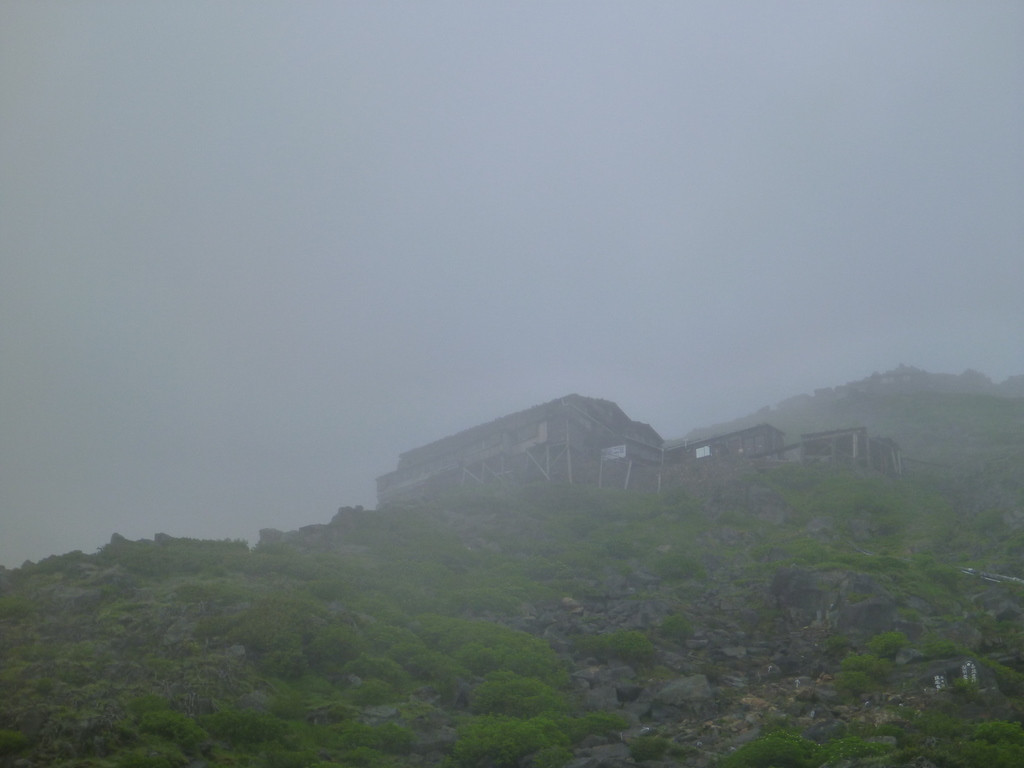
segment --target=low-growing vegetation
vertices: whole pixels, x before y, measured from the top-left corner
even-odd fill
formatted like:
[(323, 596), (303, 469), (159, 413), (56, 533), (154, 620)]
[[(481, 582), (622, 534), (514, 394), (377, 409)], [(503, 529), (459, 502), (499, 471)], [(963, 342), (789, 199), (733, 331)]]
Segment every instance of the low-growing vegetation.
[(547, 484), (519, 488), (471, 487), (374, 511), (351, 510), (320, 539), (310, 534), (259, 544), (157, 537), (152, 541), (114, 540), (95, 554), (69, 553), (5, 573), (0, 585), (0, 761), (69, 768), (182, 768), (193, 765), (271, 768), (446, 766), (450, 768), (560, 768), (577, 758), (740, 768), (905, 765), (921, 757), (942, 768), (999, 768), (1024, 764), (1024, 673), (1024, 592), (1017, 582), (984, 580), (976, 572), (1014, 573), (1024, 541), (1017, 519), (1005, 508), (965, 515), (964, 488), (926, 474), (893, 479), (840, 469), (789, 465), (759, 472), (744, 464), (714, 487), (646, 494)]

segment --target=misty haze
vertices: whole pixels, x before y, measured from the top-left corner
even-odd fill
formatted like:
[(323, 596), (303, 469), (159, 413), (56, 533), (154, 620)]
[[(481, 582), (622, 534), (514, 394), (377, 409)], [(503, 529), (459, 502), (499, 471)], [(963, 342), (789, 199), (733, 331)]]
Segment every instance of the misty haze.
[(33, 3), (0, 3), (0, 768), (294, 767), (572, 768), (952, 766), (1024, 765), (1024, 234), (1024, 8), (1022, 3), (577, 2)]

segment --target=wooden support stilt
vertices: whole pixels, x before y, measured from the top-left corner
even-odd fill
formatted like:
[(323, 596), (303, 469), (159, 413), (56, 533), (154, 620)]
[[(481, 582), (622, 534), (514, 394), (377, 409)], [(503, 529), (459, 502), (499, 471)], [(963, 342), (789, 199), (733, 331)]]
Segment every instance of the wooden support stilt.
[(546, 480), (550, 481), (550, 470), (545, 470), (531, 453), (527, 450), (526, 454), (530, 461), (531, 461), (536, 465), (540, 472), (544, 475)]

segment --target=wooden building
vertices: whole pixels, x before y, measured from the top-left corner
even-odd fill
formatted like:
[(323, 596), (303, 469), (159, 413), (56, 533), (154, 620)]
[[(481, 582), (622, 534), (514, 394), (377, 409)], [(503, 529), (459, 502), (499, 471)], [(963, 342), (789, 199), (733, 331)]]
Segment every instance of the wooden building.
[(734, 432), (696, 440), (689, 440), (665, 447), (665, 464), (675, 464), (699, 459), (733, 457), (755, 458), (781, 454), (786, 448), (784, 438), (786, 433), (766, 423)]
[(898, 476), (902, 474), (902, 458), (899, 445), (893, 439), (870, 437), (865, 427), (853, 427), (801, 435), (801, 455), (803, 463), (814, 464), (826, 463), (836, 465), (843, 464), (874, 470), (888, 474)]
[[(377, 501), (382, 504), (403, 498), (420, 497), (450, 486), (471, 483), (551, 481), (593, 484), (601, 483), (606, 458), (627, 467), (625, 485), (629, 487), (633, 466), (660, 467), (663, 439), (647, 424), (631, 420), (614, 402), (572, 394), (464, 431), (401, 454), (396, 470), (377, 478)], [(634, 482), (639, 482), (645, 474), (637, 471)]]

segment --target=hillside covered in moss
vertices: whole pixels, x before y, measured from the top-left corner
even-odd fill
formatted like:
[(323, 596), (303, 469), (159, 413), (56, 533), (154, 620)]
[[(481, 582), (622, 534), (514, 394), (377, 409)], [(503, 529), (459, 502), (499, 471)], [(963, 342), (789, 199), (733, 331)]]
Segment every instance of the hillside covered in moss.
[[(264, 530), (259, 543), (171, 538), (131, 541), (116, 535), (97, 553), (72, 552), (0, 574), (0, 766), (124, 768), (293, 767), (600, 768), (890, 766), (1020, 766), (1024, 760), (1024, 497), (1014, 496), (1024, 429), (987, 400), (962, 400), (955, 419), (1003, 442), (977, 454), (971, 476), (924, 464), (898, 480), (844, 469), (788, 465), (760, 471), (738, 460), (699, 487), (649, 495), (554, 484), (464, 489), (427, 501), (368, 510), (344, 507), (330, 520), (287, 532)], [(962, 437), (928, 421), (952, 417), (934, 398), (976, 396), (934, 392), (901, 407), (907, 422), (948, 445)], [(1021, 400), (1000, 399), (1018, 415)]]

